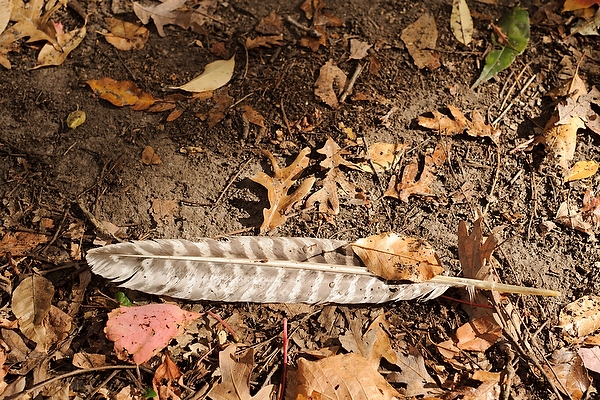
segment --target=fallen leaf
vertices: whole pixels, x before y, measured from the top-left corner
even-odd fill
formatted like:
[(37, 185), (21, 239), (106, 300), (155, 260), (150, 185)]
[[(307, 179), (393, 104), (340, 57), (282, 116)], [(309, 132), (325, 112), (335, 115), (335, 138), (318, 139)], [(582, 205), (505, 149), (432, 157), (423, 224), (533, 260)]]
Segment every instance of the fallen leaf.
[(150, 31), (143, 26), (110, 17), (105, 19), (110, 33), (103, 34), (106, 40), (116, 48), (120, 50), (138, 50), (143, 48), (149, 37)]
[(440, 67), (439, 54), (435, 51), (438, 33), (434, 17), (430, 13), (425, 13), (402, 31), (401, 38), (405, 44), (409, 53), (412, 57), (416, 65), (419, 69), (428, 68), (432, 70)]
[(470, 89), (473, 89), (490, 79), (499, 72), (509, 67), (518, 55), (522, 54), (527, 46), (530, 35), (530, 25), (528, 11), (517, 5), (501, 18), (497, 25), (499, 32), (495, 32), (492, 36), (492, 42), (501, 48), (492, 50), (487, 55), (485, 61), (485, 65), (479, 77)]
[(88, 80), (86, 82), (95, 93), (101, 98), (108, 101), (112, 104), (119, 107), (130, 106), (135, 110), (147, 110), (156, 100), (149, 94), (144, 92), (140, 89), (131, 81), (119, 81), (106, 77), (98, 80)]
[(148, 24), (151, 18), (153, 20), (160, 36), (165, 37), (164, 25), (177, 25), (185, 29), (189, 29), (191, 22), (191, 11), (183, 11), (176, 10), (184, 5), (186, 0), (166, 0), (161, 3), (148, 6), (144, 6), (137, 2), (133, 2), (133, 10), (137, 16), (144, 25)]
[(86, 113), (82, 110), (78, 110), (71, 112), (67, 117), (66, 121), (67, 125), (70, 129), (74, 129), (81, 125), (85, 122), (86, 118)]
[(581, 212), (575, 207), (566, 202), (560, 203), (560, 205), (555, 218), (555, 221), (565, 226), (569, 227), (578, 231), (586, 233), (592, 237), (594, 236), (593, 227), (590, 223), (585, 220)]
[(368, 50), (373, 46), (366, 42), (355, 39), (350, 39), (350, 55), (348, 59), (349, 60), (353, 59), (358, 60), (362, 59), (368, 55)]
[(583, 202), (583, 206), (581, 211), (585, 214), (594, 226), (600, 225), (600, 197), (596, 197), (590, 189), (587, 189), (584, 195)]
[(37, 233), (17, 231), (19, 232), (10, 232), (5, 234), (0, 242), (0, 254), (4, 254), (8, 253), (12, 256), (25, 256), (40, 244), (47, 243), (49, 239), (47, 235)]
[(459, 42), (467, 46), (472, 41), (473, 29), (473, 22), (466, 0), (453, 0), (452, 10), (450, 20), (451, 29), (454, 35)]
[(244, 111), (242, 117), (249, 122), (263, 128), (265, 128), (265, 118), (259, 113), (250, 106), (248, 105), (242, 105), (241, 107)]
[(162, 162), (160, 158), (153, 148), (150, 146), (146, 146), (143, 151), (141, 157), (142, 163), (146, 165), (160, 165)]
[(562, 392), (566, 394), (573, 400), (580, 400), (583, 396), (590, 386), (590, 381), (584, 368), (581, 358), (574, 352), (563, 348), (553, 352), (550, 362), (552, 370), (547, 365), (543, 365), (547, 375), (555, 382), (555, 386)]
[[(580, 20), (571, 27), (570, 33), (571, 35), (578, 34), (586, 36), (598, 36), (598, 30), (600, 27), (600, 13), (597, 9), (591, 18), (585, 18)], [(590, 11), (594, 11), (591, 8)]]
[(596, 346), (591, 348), (581, 348), (578, 350), (578, 354), (582, 360), (584, 366), (588, 369), (597, 373), (600, 373), (600, 347)]
[(173, 382), (177, 382), (183, 375), (178, 367), (171, 359), (168, 354), (165, 354), (164, 359), (160, 366), (156, 369), (152, 381), (153, 390), (158, 394), (158, 399), (163, 400), (180, 400), (181, 390), (172, 388)]
[(427, 370), (425, 364), (425, 360), (416, 347), (410, 345), (407, 354), (403, 352), (397, 351), (396, 354), (398, 359), (395, 363), (401, 370), (401, 372), (393, 372), (387, 375), (387, 380), (393, 383), (397, 382), (405, 384), (405, 388), (400, 390), (404, 398), (415, 398), (418, 396), (423, 396), (434, 399), (436, 395), (440, 395), (444, 392), (438, 386)]
[(592, 176), (596, 174), (599, 168), (599, 164), (594, 161), (579, 161), (574, 165), (564, 179), (564, 182), (569, 182), (584, 179)]
[(167, 122), (171, 122), (175, 120), (181, 116), (183, 114), (184, 110), (180, 108), (176, 108), (166, 117), (165, 121)]
[(558, 121), (555, 122), (556, 125), (571, 124), (573, 118), (579, 118), (584, 122), (587, 127), (596, 133), (600, 135), (600, 117), (596, 111), (596, 107), (600, 105), (600, 92), (595, 86), (591, 88), (589, 92), (585, 92), (585, 83), (583, 86), (573, 90), (566, 99), (558, 104), (556, 109), (558, 113)]
[(173, 89), (178, 89), (190, 92), (198, 93), (202, 92), (213, 91), (226, 85), (232, 78), (235, 66), (235, 56), (227, 60), (218, 60), (211, 63), (206, 66), (203, 73), (189, 82), (179, 87), (173, 87)]
[(565, 0), (562, 11), (565, 12), (571, 11), (588, 8), (594, 5), (600, 5), (600, 1), (598, 0)]
[(417, 178), (419, 171), (419, 164), (415, 161), (405, 167), (402, 176), (401, 181), (397, 183), (397, 175), (392, 176), (384, 196), (396, 198), (407, 203), (410, 196), (420, 196), (429, 197), (436, 196), (433, 186), (435, 179), (435, 175), (437, 168), (445, 162), (446, 158), (446, 153), (442, 146), (438, 144), (432, 155), (425, 156), (423, 169), (418, 180)]
[(573, 337), (580, 338), (584, 337), (600, 329), (600, 296), (584, 296), (569, 304), (560, 312), (558, 327), (563, 328), (564, 331)]
[(215, 105), (209, 110), (208, 117), (208, 128), (211, 129), (215, 126), (222, 120), (225, 118), (226, 114), (230, 107), (234, 102), (234, 98), (230, 97), (228, 93), (228, 87), (224, 87), (217, 90), (213, 93), (213, 100), (215, 101)]
[(366, 266), (370, 272), (387, 280), (398, 281), (425, 282), (444, 271), (433, 247), (425, 241), (417, 238), (400, 236), (394, 233), (385, 233), (378, 235), (370, 236), (366, 238), (362, 238), (351, 244), (353, 250)]
[(312, 187), (315, 181), (314, 177), (306, 178), (294, 192), (288, 193), (300, 175), (308, 165), (309, 161), (308, 155), (310, 152), (310, 148), (304, 148), (300, 152), (293, 163), (281, 170), (278, 163), (270, 152), (264, 150), (264, 154), (268, 157), (273, 169), (273, 178), (262, 171), (250, 178), (255, 182), (267, 188), (270, 208), (263, 210), (264, 219), (259, 231), (263, 234), (283, 224), (286, 219), (286, 215), (296, 203), (302, 200), (308, 193)]
[(316, 53), (321, 46), (327, 47), (327, 33), (325, 25), (318, 25), (314, 26), (314, 30), (321, 36), (319, 37), (309, 36), (305, 36), (301, 38), (299, 43), (301, 46), (310, 48), (312, 52)]
[(106, 355), (102, 354), (92, 354), (84, 352), (78, 352), (73, 355), (72, 361), (72, 365), (78, 368), (85, 369), (96, 368), (106, 366)]
[(183, 332), (184, 328), (203, 314), (185, 311), (175, 305), (167, 304), (149, 304), (144, 306), (130, 307), (120, 307), (108, 313), (108, 319), (105, 329), (106, 337), (114, 342), (115, 352), (118, 358), (124, 361), (132, 361), (136, 364), (143, 364), (168, 345), (169, 341)]
[(158, 199), (152, 199), (150, 213), (154, 221), (159, 225), (166, 224), (174, 221), (174, 215), (178, 212), (179, 204), (178, 200)]
[(581, 118), (577, 117), (571, 118), (567, 124), (560, 125), (556, 125), (558, 117), (554, 114), (545, 126), (541, 143), (545, 144), (547, 152), (556, 159), (557, 163), (565, 172), (569, 170), (569, 166), (574, 156), (576, 146), (577, 130), (586, 127)]
[(252, 370), (254, 366), (254, 351), (252, 347), (247, 348), (241, 355), (235, 355), (240, 346), (231, 343), (227, 348), (219, 353), (219, 368), (221, 372), (221, 382), (211, 388), (207, 395), (210, 399), (215, 400), (270, 400), (275, 385), (267, 385), (261, 388), (255, 396), (251, 396), (250, 391), (250, 379)]
[(5, 30), (10, 20), (11, 14), (13, 7), (13, 1), (11, 0), (0, 0), (0, 34)]
[(264, 36), (259, 36), (253, 39), (247, 36), (245, 44), (247, 49), (250, 50), (255, 49), (261, 47), (265, 47), (270, 48), (273, 46), (281, 46), (284, 44), (283, 39), (283, 34), (278, 35)]
[(12, 294), (11, 306), (13, 314), (19, 319), (19, 329), (23, 335), (37, 344), (43, 349), (46, 349), (48, 338), (47, 326), (44, 322), (50, 312), (52, 299), (54, 295), (54, 287), (51, 282), (47, 279), (38, 275), (30, 275), (21, 281)]
[(85, 24), (83, 27), (75, 29), (67, 33), (63, 33), (62, 28), (56, 30), (56, 41), (58, 44), (58, 49), (52, 43), (46, 43), (42, 48), (38, 55), (37, 64), (33, 69), (35, 69), (47, 66), (55, 66), (60, 65), (65, 61), (67, 57), (74, 49), (78, 47), (85, 37), (87, 32)]
[(330, 60), (320, 68), (319, 76), (315, 84), (315, 88), (314, 92), (318, 99), (335, 109), (339, 107), (339, 104), (335, 88), (339, 93), (344, 89), (346, 82), (346, 74)]
[(368, 146), (368, 160), (357, 165), (362, 171), (371, 173), (378, 172), (383, 172), (395, 168), (400, 161), (408, 147), (408, 144), (394, 143), (385, 143), (377, 142)]
[(309, 361), (303, 358), (298, 358), (298, 377), (297, 398), (314, 399), (324, 399), (389, 400), (401, 396), (385, 379), (377, 370), (377, 367), (364, 357), (353, 353), (348, 353), (325, 358), (317, 361)]
[(266, 35), (278, 35), (283, 33), (284, 26), (282, 17), (273, 11), (269, 15), (264, 18), (260, 20), (255, 30), (259, 33)]
[(353, 315), (349, 315), (350, 324), (350, 329), (343, 335), (339, 337), (340, 342), (345, 350), (361, 355), (365, 358), (377, 369), (383, 357), (390, 363), (395, 364), (398, 360), (397, 354), (392, 348), (391, 342), (386, 330), (390, 328), (391, 324), (385, 317), (385, 314), (381, 314), (373, 320), (364, 335), (362, 331), (362, 324), (360, 320), (350, 319)]
[(493, 345), (496, 341), (502, 337), (502, 329), (491, 317), (484, 317), (472, 320), (458, 328), (455, 334), (457, 348), (462, 350), (483, 352)]
[(433, 116), (432, 118), (421, 116), (418, 119), (418, 124), (423, 127), (436, 130), (442, 135), (453, 136), (466, 131), (468, 135), (475, 137), (489, 137), (498, 146), (500, 131), (495, 129), (490, 125), (485, 124), (483, 117), (479, 111), (473, 110), (471, 114), (471, 121), (469, 121), (459, 109), (448, 104), (448, 108), (453, 118), (451, 118), (437, 111), (432, 111)]

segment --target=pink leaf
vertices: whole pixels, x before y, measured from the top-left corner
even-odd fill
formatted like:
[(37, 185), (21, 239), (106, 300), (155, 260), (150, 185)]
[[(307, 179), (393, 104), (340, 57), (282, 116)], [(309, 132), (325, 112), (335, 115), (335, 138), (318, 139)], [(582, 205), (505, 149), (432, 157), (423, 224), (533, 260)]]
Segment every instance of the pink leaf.
[(577, 351), (579, 355), (583, 361), (585, 367), (590, 370), (595, 372), (600, 373), (600, 346), (596, 346), (591, 348), (581, 348)]
[(105, 331), (107, 338), (115, 343), (115, 351), (120, 360), (131, 361), (139, 365), (147, 361), (168, 345), (169, 341), (183, 332), (184, 328), (193, 320), (199, 318), (202, 314), (182, 310), (177, 305), (163, 304), (149, 304), (144, 306), (134, 307), (121, 307), (110, 312)]

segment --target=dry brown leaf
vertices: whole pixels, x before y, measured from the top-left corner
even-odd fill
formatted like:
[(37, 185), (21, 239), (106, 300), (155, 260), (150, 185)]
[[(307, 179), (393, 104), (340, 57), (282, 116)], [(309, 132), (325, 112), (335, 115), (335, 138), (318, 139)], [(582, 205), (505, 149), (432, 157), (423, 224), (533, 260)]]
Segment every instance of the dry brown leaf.
[(84, 352), (78, 352), (73, 355), (72, 361), (72, 365), (77, 368), (86, 369), (94, 368), (106, 366), (106, 355), (102, 354), (92, 354)]
[(264, 150), (264, 154), (268, 157), (273, 169), (273, 178), (263, 172), (259, 172), (251, 178), (255, 182), (263, 186), (267, 189), (270, 208), (263, 210), (264, 220), (260, 228), (261, 233), (265, 233), (281, 225), (286, 221), (286, 215), (295, 204), (302, 200), (308, 193), (312, 187), (315, 181), (314, 177), (306, 178), (294, 192), (288, 193), (300, 175), (308, 165), (309, 161), (308, 155), (310, 152), (310, 148), (304, 148), (300, 152), (292, 164), (281, 170), (272, 154)]
[(396, 352), (398, 359), (395, 364), (401, 369), (401, 372), (393, 372), (387, 375), (387, 380), (393, 383), (396, 382), (403, 383), (406, 387), (401, 390), (401, 394), (407, 398), (414, 398), (417, 396), (422, 396), (433, 399), (433, 396), (442, 394), (443, 392), (437, 385), (435, 381), (428, 372), (425, 365), (425, 360), (416, 347), (410, 346), (407, 354), (400, 352)]
[(350, 323), (350, 329), (343, 335), (339, 337), (340, 342), (345, 350), (361, 355), (371, 362), (376, 369), (380, 365), (381, 358), (385, 358), (389, 363), (395, 364), (398, 360), (397, 355), (392, 348), (390, 339), (386, 331), (391, 326), (390, 322), (386, 319), (384, 314), (380, 314), (370, 325), (366, 332), (363, 335), (361, 321), (358, 319), (349, 319)]
[(153, 147), (150, 146), (146, 146), (143, 151), (141, 156), (141, 160), (143, 164), (148, 165), (160, 165), (162, 162), (160, 158), (153, 148)]
[(165, 354), (163, 362), (155, 371), (152, 381), (152, 385), (160, 400), (180, 400), (181, 390), (172, 386), (173, 382), (177, 382), (183, 375), (178, 367), (171, 359), (168, 354)]
[(266, 35), (278, 35), (282, 33), (284, 28), (283, 18), (274, 11), (264, 18), (260, 20), (255, 30), (259, 33)]
[(432, 112), (434, 118), (419, 116), (418, 123), (420, 126), (438, 131), (441, 135), (453, 136), (466, 131), (468, 135), (476, 137), (489, 137), (498, 146), (500, 131), (485, 123), (480, 111), (475, 110), (471, 112), (471, 121), (468, 120), (460, 110), (456, 107), (448, 105), (448, 108), (453, 118), (451, 118), (437, 111)]
[(406, 166), (403, 172), (401, 181), (397, 183), (397, 175), (393, 176), (389, 183), (388, 188), (384, 194), (384, 196), (397, 198), (407, 203), (410, 196), (419, 196), (430, 197), (437, 196), (434, 190), (433, 186), (435, 179), (435, 175), (437, 168), (445, 162), (446, 158), (446, 153), (441, 144), (438, 144), (431, 156), (425, 156), (423, 169), (419, 178), (417, 179), (419, 171), (419, 165), (416, 161)]
[(156, 100), (149, 94), (144, 92), (140, 89), (131, 81), (119, 81), (107, 77), (97, 80), (89, 80), (86, 82), (95, 93), (101, 98), (108, 101), (117, 107), (130, 106), (135, 110), (147, 110)]
[(574, 337), (581, 338), (591, 334), (600, 328), (600, 296), (584, 296), (566, 306), (560, 313), (559, 322), (558, 327), (562, 327), (565, 332)]
[(308, 36), (301, 37), (300, 44), (301, 46), (310, 48), (313, 52), (317, 52), (321, 45), (327, 48), (328, 40), (326, 26), (341, 26), (341, 20), (333, 15), (323, 12), (325, 6), (325, 2), (321, 0), (305, 0), (301, 6), (301, 8), (305, 13), (306, 18), (312, 21), (314, 31), (319, 33), (320, 37)]
[(479, 279), (484, 279), (489, 278), (491, 267), (490, 259), (493, 251), (498, 244), (498, 240), (495, 233), (486, 238), (485, 243), (483, 240), (483, 235), (481, 226), (482, 222), (482, 218), (478, 218), (474, 223), (471, 233), (468, 233), (465, 221), (460, 221), (458, 228), (458, 250), (459, 260), (463, 270), (463, 276), (468, 278)]
[(550, 360), (552, 370), (546, 365), (543, 366), (547, 376), (554, 381), (556, 387), (562, 392), (568, 395), (572, 400), (580, 400), (583, 396), (590, 386), (590, 380), (583, 365), (581, 358), (574, 352), (564, 348), (554, 351)]
[(13, 1), (11, 0), (0, 0), (0, 34), (5, 30), (10, 20), (11, 15), (13, 7)]
[(177, 25), (185, 29), (190, 28), (191, 18), (191, 11), (181, 10), (177, 10), (185, 4), (185, 0), (167, 0), (161, 3), (148, 6), (145, 6), (137, 2), (133, 2), (133, 10), (137, 16), (142, 22), (145, 25), (149, 23), (151, 18), (154, 22), (160, 36), (165, 37), (164, 25)]
[(48, 236), (43, 234), (28, 232), (10, 232), (5, 234), (0, 242), (0, 254), (4, 254), (9, 253), (13, 256), (24, 256), (40, 244), (45, 243), (49, 240)]
[(368, 50), (373, 46), (366, 42), (355, 39), (350, 39), (350, 54), (348, 60), (354, 59), (356, 60), (360, 60), (364, 58), (368, 55)]
[(278, 34), (280, 35), (260, 36), (253, 38), (247, 37), (245, 45), (248, 50), (257, 49), (255, 48), (264, 47), (270, 48), (273, 46), (281, 46), (284, 44), (283, 39), (283, 34)]
[(47, 323), (44, 323), (50, 312), (52, 299), (54, 294), (54, 287), (50, 281), (45, 278), (38, 275), (30, 275), (21, 281), (17, 287), (13, 292), (12, 297), (11, 306), (13, 313), (19, 320), (19, 326), (20, 330), (23, 335), (37, 344), (42, 349), (47, 349), (48, 340)]
[(502, 335), (502, 328), (490, 317), (482, 317), (471, 321), (458, 328), (455, 334), (457, 348), (463, 350), (484, 352), (496, 342)]
[[(586, 221), (582, 213), (578, 211), (577, 207), (573, 206), (566, 202), (560, 203), (560, 205), (555, 218), (556, 222), (581, 232), (583, 232), (593, 237), (594, 233), (592, 224)], [(596, 214), (595, 210), (592, 217)]]
[(309, 361), (303, 358), (298, 358), (298, 377), (297, 398), (319, 399), (390, 400), (401, 396), (383, 377), (372, 363), (361, 355), (350, 353), (325, 358), (317, 361)]
[(599, 168), (599, 164), (594, 161), (578, 161), (571, 169), (564, 179), (564, 182), (569, 182), (584, 179), (592, 176), (596, 174)]
[(371, 173), (378, 172), (383, 172), (394, 168), (399, 162), (408, 146), (407, 144), (395, 143), (385, 143), (377, 142), (368, 146), (368, 160), (359, 164), (359, 166), (362, 171)]
[(155, 222), (160, 225), (167, 223), (172, 222), (174, 218), (174, 215), (178, 213), (179, 206), (179, 202), (177, 200), (159, 199), (152, 199), (152, 205), (150, 211), (150, 213)]
[(568, 123), (557, 125), (558, 115), (553, 115), (546, 125), (540, 141), (545, 144), (547, 152), (556, 159), (557, 164), (562, 168), (565, 173), (569, 170), (569, 166), (574, 156), (576, 146), (577, 130), (585, 127), (583, 120), (577, 116), (569, 119)]
[(600, 223), (600, 197), (596, 197), (590, 189), (587, 189), (584, 195), (583, 202), (582, 212), (587, 216), (589, 220), (593, 225), (597, 227)]
[(116, 48), (120, 50), (138, 50), (143, 48), (149, 37), (150, 31), (143, 26), (110, 17), (105, 19), (110, 33), (106, 34), (103, 34), (106, 40)]
[(247, 120), (247, 121), (260, 127), (265, 128), (265, 118), (258, 112), (248, 105), (242, 105), (241, 107), (244, 111), (242, 117)]
[(224, 87), (214, 91), (213, 94), (213, 100), (215, 101), (215, 105), (209, 110), (209, 115), (208, 128), (211, 129), (219, 123), (219, 122), (225, 118), (227, 112), (233, 103), (235, 99), (228, 94), (228, 87)]
[(346, 82), (346, 74), (330, 60), (321, 67), (317, 80), (315, 83), (315, 88), (314, 92), (317, 98), (333, 108), (338, 108), (339, 104), (336, 91), (340, 92), (344, 89)]
[(252, 347), (245, 349), (241, 355), (236, 355), (238, 348), (238, 344), (231, 344), (224, 350), (219, 353), (219, 368), (221, 372), (221, 382), (213, 387), (206, 396), (213, 400), (270, 400), (274, 385), (267, 385), (261, 388), (255, 396), (250, 396), (250, 379), (252, 370), (254, 366), (254, 351)]
[(412, 57), (416, 65), (419, 69), (428, 68), (432, 70), (440, 67), (439, 54), (435, 51), (438, 33), (434, 17), (428, 13), (424, 13), (417, 20), (402, 31), (401, 38), (405, 44), (409, 53)]
[(175, 120), (181, 116), (183, 114), (184, 110), (180, 108), (176, 108), (166, 117), (165, 121), (167, 122), (171, 122)]
[(55, 66), (60, 65), (64, 62), (71, 51), (78, 47), (85, 37), (87, 32), (85, 24), (82, 28), (77, 28), (69, 32), (63, 32), (62, 24), (58, 23), (56, 26), (56, 41), (59, 47), (57, 49), (52, 43), (46, 43), (42, 48), (38, 55), (37, 64), (33, 69), (35, 69), (46, 66)]
[(443, 272), (444, 270), (432, 246), (424, 240), (417, 238), (400, 236), (394, 233), (386, 233), (362, 238), (351, 244), (353, 250), (366, 266), (370, 272), (387, 280), (399, 281), (424, 282)]
[(301, 38), (299, 43), (301, 46), (310, 48), (312, 52), (317, 52), (320, 46), (327, 47), (327, 36), (326, 27), (323, 25), (317, 25), (319, 26), (314, 26), (314, 30), (320, 34), (321, 36), (318, 38), (311, 36), (306, 36)]

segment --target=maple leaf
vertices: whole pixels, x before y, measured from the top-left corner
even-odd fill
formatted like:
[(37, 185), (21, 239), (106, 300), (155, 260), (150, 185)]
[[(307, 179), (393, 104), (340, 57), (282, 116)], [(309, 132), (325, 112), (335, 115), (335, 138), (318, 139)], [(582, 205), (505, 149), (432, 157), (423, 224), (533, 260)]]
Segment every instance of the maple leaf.
[(251, 346), (240, 355), (236, 357), (236, 353), (239, 348), (238, 344), (232, 344), (219, 353), (219, 366), (221, 373), (221, 382), (213, 387), (207, 395), (210, 399), (217, 400), (270, 400), (274, 385), (268, 385), (263, 387), (255, 396), (251, 396), (250, 391), (250, 380), (251, 374), (254, 364), (254, 351)]
[(295, 204), (302, 200), (308, 193), (312, 187), (315, 181), (314, 177), (306, 178), (292, 193), (288, 193), (294, 185), (298, 177), (308, 165), (309, 161), (308, 155), (310, 152), (310, 148), (304, 148), (300, 152), (294, 162), (282, 170), (273, 156), (270, 152), (265, 150), (263, 153), (269, 160), (272, 166), (273, 172), (273, 178), (264, 172), (260, 172), (250, 178), (255, 182), (267, 188), (270, 208), (263, 210), (264, 220), (260, 228), (260, 233), (265, 233), (281, 225), (286, 221), (286, 215)]
[(485, 123), (480, 111), (473, 110), (471, 114), (471, 121), (469, 121), (461, 111), (456, 107), (448, 105), (448, 108), (453, 118), (451, 118), (437, 111), (432, 111), (433, 118), (419, 116), (418, 123), (420, 126), (438, 131), (441, 135), (453, 136), (466, 131), (468, 135), (475, 137), (489, 137), (498, 146), (500, 131)]
[(432, 186), (435, 180), (435, 174), (439, 166), (441, 166), (446, 159), (446, 154), (441, 144), (438, 144), (432, 155), (425, 156), (424, 166), (420, 176), (417, 180), (420, 165), (416, 161), (410, 164), (405, 167), (402, 176), (401, 181), (397, 183), (397, 176), (395, 175), (391, 178), (388, 188), (384, 194), (384, 196), (397, 198), (404, 202), (408, 202), (409, 196), (420, 196), (429, 197), (436, 196)]

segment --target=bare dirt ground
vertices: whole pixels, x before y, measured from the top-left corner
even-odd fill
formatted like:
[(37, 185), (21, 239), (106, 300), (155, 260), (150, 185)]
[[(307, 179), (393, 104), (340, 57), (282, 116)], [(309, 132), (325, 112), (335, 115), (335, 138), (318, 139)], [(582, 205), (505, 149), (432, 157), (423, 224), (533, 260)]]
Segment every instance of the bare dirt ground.
[[(289, 164), (303, 147), (310, 146), (314, 160), (329, 135), (343, 146), (349, 143), (341, 124), (369, 142), (409, 143), (408, 159), (430, 153), (439, 141), (449, 150), (447, 162), (439, 169), (438, 197), (411, 197), (407, 203), (383, 196), (393, 171), (373, 175), (347, 169), (346, 175), (369, 196), (367, 207), (343, 199), (334, 225), (313, 209), (295, 211), (272, 235), (332, 238), (350, 241), (389, 230), (429, 240), (452, 275), (460, 275), (457, 251), (457, 228), (462, 219), (470, 226), (481, 212), (484, 217), (484, 234), (502, 225), (502, 242), (495, 253), (501, 267), (497, 271), (503, 282), (559, 290), (561, 298), (510, 297), (523, 323), (523, 355), (514, 344), (516, 377), (512, 381), (513, 398), (556, 398), (555, 391), (527, 354), (546, 360), (554, 350), (569, 347), (556, 327), (561, 308), (583, 295), (595, 294), (600, 284), (599, 246), (589, 235), (561, 225), (544, 235), (539, 224), (553, 219), (563, 200), (580, 205), (586, 188), (598, 189), (598, 177), (565, 185), (555, 164), (544, 159), (543, 147), (528, 152), (509, 151), (539, 131), (552, 112), (551, 100), (541, 95), (559, 84), (565, 57), (575, 66), (585, 49), (587, 57), (578, 72), (591, 86), (599, 80), (597, 38), (574, 36), (562, 41), (557, 23), (544, 18), (533, 20), (529, 46), (510, 68), (475, 90), (469, 88), (478, 76), (490, 35), (489, 22), (500, 17), (512, 4), (470, 3), (475, 19), (475, 41), (468, 47), (457, 44), (447, 23), (452, 6), (446, 2), (362, 1), (327, 0), (327, 10), (341, 20), (343, 25), (329, 29), (328, 45), (314, 52), (298, 44), (302, 32), (286, 23), (283, 46), (246, 51), (243, 44), (260, 20), (272, 12), (306, 22), (297, 2), (233, 1), (220, 3), (203, 35), (168, 25), (162, 38), (150, 23), (150, 38), (142, 50), (118, 51), (97, 32), (105, 28), (104, 18), (112, 16), (137, 21), (129, 2), (79, 2), (88, 15), (87, 37), (61, 66), (32, 70), (39, 47), (25, 44), (9, 56), (14, 68), (0, 71), (0, 233), (21, 232), (43, 233), (49, 240), (23, 256), (4, 257), (2, 303), (4, 316), (10, 319), (10, 296), (21, 275), (36, 271), (50, 279), (58, 290), (53, 304), (66, 310), (73, 297), (72, 288), (88, 265), (72, 253), (72, 224), (83, 223), (82, 249), (89, 249), (100, 232), (87, 213), (121, 228), (122, 239), (211, 237), (236, 234), (256, 235), (268, 203), (265, 189), (248, 178), (271, 167), (258, 149), (271, 150), (281, 165)], [(474, 367), (499, 372), (506, 368), (506, 338), (483, 354), (450, 363), (438, 353), (435, 344), (449, 338), (468, 318), (460, 304), (445, 298), (422, 303), (414, 302), (350, 307), (201, 303), (193, 304), (194, 311), (211, 311), (229, 320), (244, 343), (255, 346), (256, 370), (252, 377), (253, 391), (280, 378), (282, 319), (288, 317), (291, 331), (290, 366), (294, 367), (298, 353), (336, 344), (354, 320), (365, 326), (383, 311), (392, 324), (389, 333), (395, 346), (416, 346), (438, 386), (454, 393), (455, 386), (478, 386), (464, 379)], [(211, 61), (236, 55), (236, 69), (227, 91), (235, 103), (218, 124), (209, 130), (206, 118), (214, 100), (183, 102), (184, 113), (171, 123), (165, 120), (168, 113), (150, 113), (116, 107), (96, 97), (85, 81), (107, 77), (135, 82), (141, 89), (161, 98), (174, 92), (169, 87), (187, 83)], [(71, 371), (73, 352), (107, 354), (107, 366), (119, 363), (102, 331), (108, 311), (117, 305), (109, 300), (119, 288), (93, 275), (69, 337), (71, 351), (53, 355), (46, 367), (46, 378)], [(348, 100), (336, 110), (322, 103), (313, 94), (319, 69), (330, 59), (350, 77), (359, 62), (347, 58), (350, 37), (373, 44), (382, 67), (377, 74), (362, 72), (353, 91), (368, 95), (372, 100)], [(203, 323), (199, 335), (185, 345), (170, 344), (171, 356), (185, 375), (181, 398), (188, 399), (218, 381), (217, 327)], [(488, 138), (444, 137), (416, 125), (417, 117), (453, 104), (465, 113), (478, 109), (493, 122), (508, 103), (514, 106), (497, 120), (501, 136), (497, 147)], [(417, 70), (399, 33), (426, 11), (436, 17), (441, 68)], [(158, 356), (137, 374), (100, 372), (70, 378), (70, 397), (87, 398), (100, 387), (112, 396), (130, 385), (140, 390), (151, 385), (152, 372), (160, 362)], [(580, 129), (576, 160), (598, 160), (598, 135)], [(26, 375), (29, 387), (42, 381), (33, 375), (37, 365), (20, 360), (8, 365), (7, 383)], [(248, 104), (265, 117), (266, 129), (244, 124), (241, 105)], [(72, 8), (60, 10), (56, 17), (66, 25), (79, 26), (84, 22)], [(76, 109), (86, 111), (87, 121), (76, 129), (67, 128), (66, 117)], [(160, 165), (143, 165), (140, 153), (151, 145), (163, 161)], [(161, 302), (158, 297), (127, 291), (133, 302)], [(225, 54), (220, 58), (208, 51), (214, 43), (224, 43)], [(542, 5), (524, 2), (532, 17)], [(203, 149), (195, 155), (181, 152), (190, 145)], [(302, 132), (303, 119), (315, 129)], [(203, 358), (189, 350), (195, 342)], [(517, 89), (502, 103), (514, 82)], [(534, 75), (535, 79), (520, 93), (522, 86)], [(447, 295), (461, 297), (456, 290)]]

